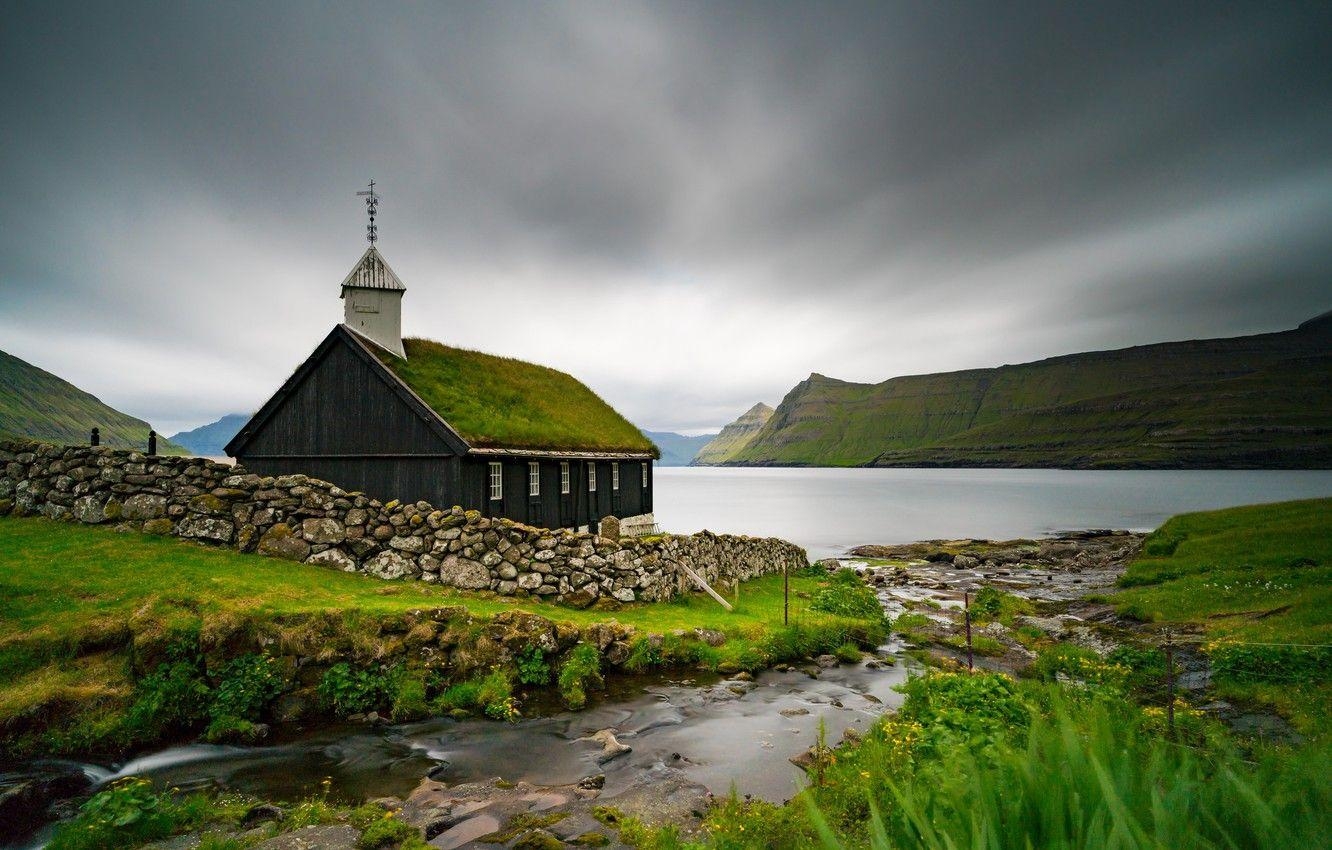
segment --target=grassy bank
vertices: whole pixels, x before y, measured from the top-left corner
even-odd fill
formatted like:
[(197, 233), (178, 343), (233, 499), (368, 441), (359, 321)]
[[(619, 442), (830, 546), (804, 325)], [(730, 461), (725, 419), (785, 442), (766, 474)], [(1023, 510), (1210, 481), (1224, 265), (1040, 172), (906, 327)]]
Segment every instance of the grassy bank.
[(1183, 632), (1177, 639), (1196, 644), (1210, 657), (1215, 692), (1224, 698), (1268, 705), (1289, 718), (1303, 734), (1325, 736), (1332, 725), (1332, 520), (1332, 499), (1316, 499), (1181, 515), (1171, 519), (1146, 540), (1141, 555), (1128, 567), (1114, 601), (1121, 613)]
[(709, 815), (705, 840), (684, 846), (671, 830), (650, 830), (630, 822), (626, 829), (640, 848), (712, 847), (719, 848), (825, 847), (916, 848), (1191, 848), (1319, 846), (1332, 826), (1332, 782), (1325, 771), (1327, 746), (1290, 750), (1245, 750), (1200, 718), (1182, 711), (1176, 737), (1167, 736), (1160, 711), (1139, 708), (1113, 689), (1096, 685), (1071, 687), (1011, 679), (995, 673), (935, 672), (908, 682), (903, 709), (877, 723), (862, 740), (823, 751), (811, 770), (811, 786), (783, 807), (735, 798), (723, 800)]
[[(882, 624), (810, 609), (827, 582), (818, 574), (792, 576), (791, 616), (800, 626), (784, 630), (782, 577), (773, 575), (742, 585), (733, 613), (700, 594), (661, 604), (616, 605), (614, 610), (577, 610), (521, 599), (467, 593), (422, 583), (398, 583), (160, 538), (31, 518), (0, 518), (0, 752), (68, 754), (146, 745), (165, 735), (198, 732), (216, 718), (250, 722), (268, 718), (278, 693), (303, 690), (313, 705), (301, 709), (345, 714), (371, 710), (416, 717), (428, 711), (484, 710), (493, 716), (509, 716), (523, 687), (561, 686), (570, 705), (600, 680), (603, 665), (634, 670), (685, 664), (723, 670), (754, 669), (797, 654), (827, 650), (857, 637), (870, 642), (882, 633)], [(194, 704), (194, 708), (164, 727), (153, 705)], [(215, 705), (225, 695), (259, 693), (234, 716)], [(717, 631), (725, 640), (714, 646), (692, 632), (698, 628)], [(156, 725), (130, 729), (136, 710)], [(585, 641), (598, 643), (598, 653), (578, 649)]]

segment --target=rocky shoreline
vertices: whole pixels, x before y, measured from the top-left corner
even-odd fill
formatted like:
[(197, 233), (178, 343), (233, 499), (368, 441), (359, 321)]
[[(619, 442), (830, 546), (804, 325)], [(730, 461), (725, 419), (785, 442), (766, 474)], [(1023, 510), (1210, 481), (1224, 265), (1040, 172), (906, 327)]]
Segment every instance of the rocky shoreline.
[(1145, 535), (1128, 531), (1088, 530), (1037, 540), (935, 540), (895, 546), (865, 545), (851, 549), (847, 557), (822, 561), (830, 569), (855, 569), (877, 593), (887, 613), (897, 621), (896, 633), (908, 637), (905, 646), (922, 649), (937, 657), (957, 661), (965, 660), (965, 603), (987, 587), (1021, 600), (1023, 611), (1014, 615), (1010, 626), (994, 618), (973, 628), (973, 640), (986, 650), (972, 655), (976, 666), (1018, 673), (1037, 657), (1030, 645), (1038, 636), (1085, 646), (1103, 654), (1118, 646), (1117, 638), (1141, 626), (1117, 616), (1112, 606), (1103, 601), (1140, 548)]

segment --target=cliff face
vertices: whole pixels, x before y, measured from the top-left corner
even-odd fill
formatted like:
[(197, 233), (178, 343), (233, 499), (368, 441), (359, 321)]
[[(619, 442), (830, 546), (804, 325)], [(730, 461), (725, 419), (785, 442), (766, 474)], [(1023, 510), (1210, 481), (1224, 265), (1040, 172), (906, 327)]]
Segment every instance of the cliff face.
[(734, 458), (736, 454), (746, 447), (770, 419), (774, 412), (773, 408), (761, 402), (756, 404), (734, 421), (723, 428), (719, 434), (699, 451), (690, 465), (721, 465)]
[(1332, 467), (1332, 321), (1325, 315), (1286, 332), (1235, 338), (1178, 342), (1064, 356), (1022, 365), (895, 378), (878, 384), (854, 384), (814, 374), (791, 390), (762, 429), (721, 463), (737, 465), (1105, 467), (1144, 468), (1199, 467)]

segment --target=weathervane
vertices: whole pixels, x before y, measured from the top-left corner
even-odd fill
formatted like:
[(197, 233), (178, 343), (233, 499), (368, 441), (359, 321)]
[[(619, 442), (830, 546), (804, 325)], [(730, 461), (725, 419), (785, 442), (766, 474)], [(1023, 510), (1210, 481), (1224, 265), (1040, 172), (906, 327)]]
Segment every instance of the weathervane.
[(378, 204), (380, 199), (375, 190), (375, 183), (372, 179), (369, 183), (369, 190), (357, 192), (357, 196), (364, 197), (369, 219), (369, 223), (367, 227), (367, 238), (372, 247), (377, 240), (377, 228), (375, 222)]

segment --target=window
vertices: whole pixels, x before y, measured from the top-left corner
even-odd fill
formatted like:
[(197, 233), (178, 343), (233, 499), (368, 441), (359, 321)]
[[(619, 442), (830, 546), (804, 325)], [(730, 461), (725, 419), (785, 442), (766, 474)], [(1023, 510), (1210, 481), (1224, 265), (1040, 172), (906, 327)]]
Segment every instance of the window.
[(570, 465), (567, 461), (560, 464), (560, 490), (561, 494), (568, 494), (571, 492), (570, 473)]
[(503, 496), (502, 464), (498, 462), (491, 462), (488, 464), (489, 474), (489, 498), (492, 500), (501, 500)]
[(614, 491), (618, 491), (620, 486), (619, 467), (619, 462), (611, 463), (612, 483), (612, 488)]
[(529, 480), (529, 496), (536, 497), (540, 495), (540, 466), (539, 462), (529, 462), (528, 466)]
[(596, 466), (594, 462), (589, 462), (587, 465), (588, 477), (588, 491), (593, 492), (597, 491), (596, 470)]
[(641, 470), (641, 487), (645, 490), (649, 487), (649, 464), (645, 462), (640, 464)]

